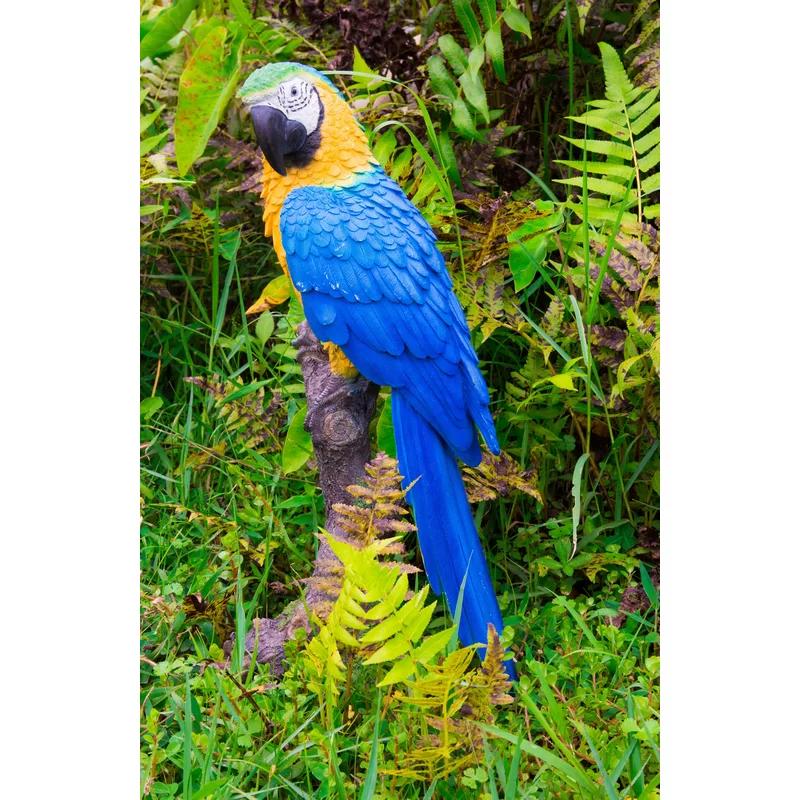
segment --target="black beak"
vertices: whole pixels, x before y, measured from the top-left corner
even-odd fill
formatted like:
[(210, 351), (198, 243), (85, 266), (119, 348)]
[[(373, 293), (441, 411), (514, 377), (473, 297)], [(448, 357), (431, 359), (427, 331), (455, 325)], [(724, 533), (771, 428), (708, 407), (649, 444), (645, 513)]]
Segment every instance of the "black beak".
[(296, 152), (302, 148), (307, 138), (305, 127), (299, 122), (288, 119), (284, 113), (277, 109), (264, 105), (254, 105), (250, 110), (257, 142), (264, 156), (272, 168), (282, 176), (286, 176), (286, 156)]

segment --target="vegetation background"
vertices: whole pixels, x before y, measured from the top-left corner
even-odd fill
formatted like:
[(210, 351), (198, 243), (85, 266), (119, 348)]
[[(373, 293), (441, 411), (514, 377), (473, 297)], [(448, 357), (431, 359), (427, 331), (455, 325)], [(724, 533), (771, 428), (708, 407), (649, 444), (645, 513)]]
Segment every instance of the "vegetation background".
[[(659, 109), (658, 4), (582, 0), (529, 2), (351, 3), (177, 0), (173, 5), (145, 1), (141, 6), (142, 516), (141, 795), (148, 798), (255, 797), (659, 797)], [(203, 668), (224, 659), (223, 644), (234, 630), (241, 635), (255, 618), (276, 616), (303, 595), (302, 579), (311, 573), (323, 511), (304, 422), (304, 394), (291, 339), (302, 313), (291, 302), (260, 220), (259, 159), (247, 118), (232, 96), (251, 69), (274, 60), (296, 60), (330, 71), (356, 111), (383, 166), (398, 181), (437, 231), (489, 385), (503, 454), (467, 477), (507, 626), (503, 639), (517, 659), (520, 681), (509, 696), (495, 675), (452, 644), (447, 610), (424, 596), (424, 573), (407, 576), (414, 597), (384, 611), (388, 640), (404, 643), (383, 659), (341, 610), (317, 632), (299, 633), (280, 681), (234, 647), (227, 669)], [(348, 552), (350, 589), (392, 572), (375, 548), (365, 566)], [(382, 396), (375, 422), (376, 450), (392, 451), (390, 419)], [(392, 489), (386, 463), (366, 503), (380, 503)], [(409, 631), (408, 609), (430, 608), (422, 630)], [(410, 534), (403, 561), (422, 566)], [(245, 313), (260, 296), (269, 302), (256, 318)]]

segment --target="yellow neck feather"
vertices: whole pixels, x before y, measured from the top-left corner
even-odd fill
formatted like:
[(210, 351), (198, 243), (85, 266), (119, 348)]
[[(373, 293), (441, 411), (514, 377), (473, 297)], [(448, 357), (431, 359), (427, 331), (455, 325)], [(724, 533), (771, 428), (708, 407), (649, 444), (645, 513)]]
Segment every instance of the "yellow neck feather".
[(346, 103), (326, 83), (314, 82), (324, 107), (320, 145), (311, 163), (304, 167), (290, 167), (286, 176), (279, 176), (263, 158), (264, 170), (262, 196), (264, 203), (265, 236), (272, 236), (279, 259), (285, 270), (285, 256), (280, 240), (278, 221), (281, 208), (289, 192), (301, 186), (337, 186), (348, 185), (353, 181), (355, 173), (362, 171), (377, 163), (368, 146), (366, 137)]

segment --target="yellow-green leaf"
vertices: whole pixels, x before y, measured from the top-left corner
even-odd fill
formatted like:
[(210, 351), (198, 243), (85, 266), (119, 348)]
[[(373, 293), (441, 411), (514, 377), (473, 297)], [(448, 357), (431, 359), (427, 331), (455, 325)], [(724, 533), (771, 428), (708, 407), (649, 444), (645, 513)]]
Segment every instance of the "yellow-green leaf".
[(312, 453), (311, 435), (304, 429), (306, 406), (299, 408), (290, 422), (282, 452), (282, 468), (285, 475), (298, 470), (307, 462)]
[(235, 41), (230, 54), (226, 56), (225, 44), (229, 30), (221, 23), (209, 31), (192, 55), (180, 77), (177, 108), (175, 119), (175, 150), (179, 175), (184, 175), (192, 165), (202, 154), (212, 133), (216, 128), (238, 82), (244, 37), (240, 37)]

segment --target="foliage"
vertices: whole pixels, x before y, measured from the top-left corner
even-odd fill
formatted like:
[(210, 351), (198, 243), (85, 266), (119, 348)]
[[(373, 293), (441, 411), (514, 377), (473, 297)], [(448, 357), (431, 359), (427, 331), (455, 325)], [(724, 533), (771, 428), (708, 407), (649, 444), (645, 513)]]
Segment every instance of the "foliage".
[[(575, 0), (526, 3), (459, 0), (431, 4), (346, 4), (143, 0), (141, 32), (142, 478), (142, 797), (616, 797), (658, 797), (659, 224), (658, 4)], [(339, 516), (359, 547), (331, 542), (342, 562), (343, 590), (332, 606), (313, 609), (319, 622), (288, 645), (286, 671), (279, 681), (262, 666), (212, 670), (230, 633), (303, 600), (325, 516), (304, 419), (304, 389), (292, 341), (302, 313), (289, 291), (262, 227), (257, 193), (261, 166), (247, 118), (229, 93), (256, 65), (288, 58), (327, 68), (357, 112), (379, 161), (403, 187), (437, 232), (489, 386), (503, 453), (464, 473), (507, 625), (500, 643), (491, 635), (485, 664), (451, 641), (453, 621), (428, 589), (391, 460), (378, 459)], [(380, 448), (392, 441), (390, 408), (384, 394), (375, 422)], [(505, 647), (515, 654), (520, 681), (508, 691), (498, 666)]]

